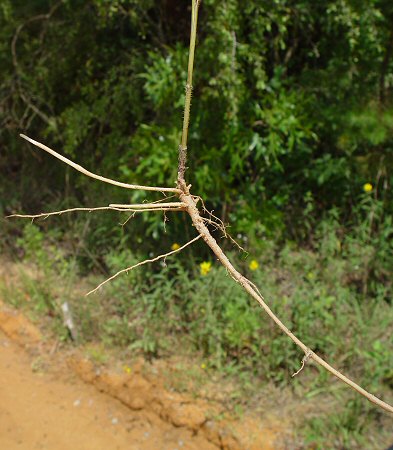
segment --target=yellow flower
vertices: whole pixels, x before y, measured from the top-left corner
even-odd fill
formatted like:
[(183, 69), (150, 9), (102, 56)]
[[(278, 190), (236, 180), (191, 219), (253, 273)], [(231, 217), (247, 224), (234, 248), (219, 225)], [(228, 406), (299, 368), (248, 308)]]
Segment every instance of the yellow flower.
[(365, 184), (364, 184), (363, 188), (364, 192), (368, 193), (372, 191), (373, 189), (373, 187), (371, 183), (367, 183)]
[(123, 366), (124, 373), (125, 372), (128, 374), (130, 374), (132, 369), (128, 366), (127, 365)]
[(180, 245), (179, 244), (175, 242), (171, 247), (172, 251), (173, 249), (174, 251), (179, 249), (180, 247)]
[(249, 265), (250, 270), (254, 271), (258, 269), (259, 267), (259, 263), (254, 259), (252, 260), (251, 261)]
[(205, 363), (202, 363), (200, 367), (202, 368), (200, 369), (204, 369), (203, 370), (207, 368), (205, 367), (207, 367)]
[(206, 275), (210, 272), (212, 263), (210, 262), (205, 261), (200, 264), (200, 271), (201, 275), (205, 276)]

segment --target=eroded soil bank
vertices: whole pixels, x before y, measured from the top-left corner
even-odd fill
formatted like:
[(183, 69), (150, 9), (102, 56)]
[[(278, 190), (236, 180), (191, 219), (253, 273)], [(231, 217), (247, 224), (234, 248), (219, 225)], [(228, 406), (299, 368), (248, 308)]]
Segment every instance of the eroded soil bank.
[(20, 313), (0, 303), (0, 449), (73, 449), (77, 450), (124, 449), (163, 449), (226, 449), (230, 450), (251, 449), (275, 449), (284, 448), (282, 441), (284, 431), (277, 422), (263, 424), (249, 417), (238, 421), (223, 419), (215, 406), (184, 394), (168, 391), (159, 373), (143, 371), (143, 363), (138, 362), (125, 373), (97, 366), (77, 351), (69, 352), (58, 351), (56, 345), (43, 337), (38, 329)]

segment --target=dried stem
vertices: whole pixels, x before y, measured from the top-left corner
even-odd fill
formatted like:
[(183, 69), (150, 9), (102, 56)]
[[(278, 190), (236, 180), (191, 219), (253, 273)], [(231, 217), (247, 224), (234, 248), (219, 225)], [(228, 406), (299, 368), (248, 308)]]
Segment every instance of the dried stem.
[(128, 189), (144, 190), (149, 191), (168, 192), (179, 193), (181, 192), (178, 188), (159, 187), (135, 185), (125, 183), (110, 179), (93, 173), (89, 171), (65, 157), (43, 144), (30, 138), (23, 134), (20, 134), (21, 137), (36, 146), (44, 150), (75, 169), (80, 172), (87, 176), (109, 184), (110, 184)]
[(131, 208), (138, 209), (147, 209), (151, 208), (154, 209), (175, 208), (185, 208), (186, 206), (184, 203), (180, 202), (172, 202), (166, 203), (162, 202), (164, 203), (155, 203), (133, 204), (110, 204), (109, 206), (111, 207), (123, 209), (127, 209)]
[(152, 259), (145, 260), (127, 268), (121, 270), (107, 279), (101, 283), (95, 288), (87, 293), (86, 296), (87, 296), (97, 291), (101, 287), (108, 282), (112, 280), (117, 277), (123, 273), (127, 273), (135, 268), (145, 264), (159, 260), (167, 257), (173, 254), (181, 251), (185, 248), (193, 243), (203, 236), (199, 235), (194, 238), (182, 246), (177, 249), (167, 253), (158, 256)]
[(371, 394), (358, 385), (338, 371), (317, 355), (295, 336), (272, 311), (266, 303), (262, 296), (252, 283), (239, 272), (234, 267), (215, 240), (204, 223), (203, 219), (195, 205), (194, 201), (190, 195), (183, 194), (179, 197), (188, 206), (187, 210), (195, 227), (206, 243), (212, 250), (216, 256), (234, 280), (239, 283), (248, 294), (253, 297), (283, 332), (297, 345), (304, 351), (305, 355), (312, 359), (318, 364), (322, 366), (335, 376), (372, 402), (389, 412), (393, 413), (393, 407)]
[[(47, 217), (55, 215), (60, 215), (64, 213), (85, 211), (90, 212), (106, 210), (112, 210), (122, 212), (134, 212), (161, 211), (181, 211), (185, 208), (175, 207), (164, 207), (136, 208), (120, 208), (111, 205), (107, 207), (94, 207), (90, 208), (86, 207), (79, 207), (62, 210), (50, 212), (46, 212), (32, 215), (18, 214), (13, 214), (5, 217), (8, 218), (33, 218)], [(139, 205), (132, 205), (135, 206), (141, 206)]]

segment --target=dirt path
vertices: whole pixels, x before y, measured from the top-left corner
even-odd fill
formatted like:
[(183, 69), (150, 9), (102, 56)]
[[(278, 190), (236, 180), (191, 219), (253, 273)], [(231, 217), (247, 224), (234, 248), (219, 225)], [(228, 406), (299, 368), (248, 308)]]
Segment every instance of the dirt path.
[(135, 450), (178, 449), (197, 450), (201, 449), (212, 450), (218, 448), (201, 437), (192, 435), (190, 431), (182, 428), (176, 428), (161, 420), (157, 416), (131, 411), (117, 400), (99, 392), (94, 387), (84, 383), (69, 373), (59, 374), (40, 372), (39, 367), (40, 357), (32, 357), (17, 345), (0, 332), (0, 449), (15, 450), (33, 450), (37, 449), (60, 450), (104, 450), (120, 449)]

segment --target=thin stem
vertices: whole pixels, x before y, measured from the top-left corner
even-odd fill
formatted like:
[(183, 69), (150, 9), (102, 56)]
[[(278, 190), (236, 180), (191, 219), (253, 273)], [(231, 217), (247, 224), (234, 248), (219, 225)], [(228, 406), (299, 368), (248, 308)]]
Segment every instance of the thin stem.
[(169, 192), (179, 193), (182, 191), (176, 188), (159, 187), (136, 185), (128, 184), (107, 178), (93, 173), (84, 168), (65, 157), (43, 144), (30, 138), (24, 134), (20, 134), (21, 137), (36, 146), (44, 150), (54, 156), (58, 159), (72, 167), (76, 170), (82, 173), (87, 176), (109, 184), (110, 184), (128, 189), (144, 190), (148, 191)]
[(181, 142), (179, 149), (178, 180), (178, 186), (186, 193), (185, 173), (187, 160), (187, 151), (188, 133), (190, 117), (191, 100), (193, 85), (192, 87), (194, 61), (196, 37), (199, 3), (200, 5), (200, 0), (192, 0), (192, 7), (191, 28), (189, 52), (188, 67), (185, 101), (182, 133)]
[(91, 208), (85, 207), (79, 207), (62, 210), (50, 212), (46, 212), (32, 215), (16, 214), (6, 216), (6, 218), (33, 218), (47, 217), (55, 215), (60, 215), (64, 213), (83, 211), (91, 212), (95, 211), (112, 210), (122, 212), (135, 212), (162, 211), (181, 211), (182, 209), (178, 207), (165, 207), (165, 206), (158, 208), (159, 207), (149, 208), (121, 208), (110, 206), (108, 207), (95, 207)]
[(152, 259), (148, 259), (126, 268), (119, 271), (101, 283), (95, 288), (88, 292), (86, 295), (87, 296), (97, 291), (101, 287), (105, 284), (122, 274), (127, 273), (135, 268), (145, 264), (159, 260), (167, 257), (173, 254), (181, 251), (185, 248), (193, 243), (203, 236), (199, 235), (194, 238), (179, 248), (164, 254), (162, 254)]
[(170, 202), (166, 203), (156, 203), (134, 204), (112, 204), (108, 205), (111, 207), (118, 208), (124, 208), (128, 209), (130, 208), (141, 209), (158, 208), (156, 209), (171, 208), (185, 208), (186, 206), (187, 205), (182, 202)]

